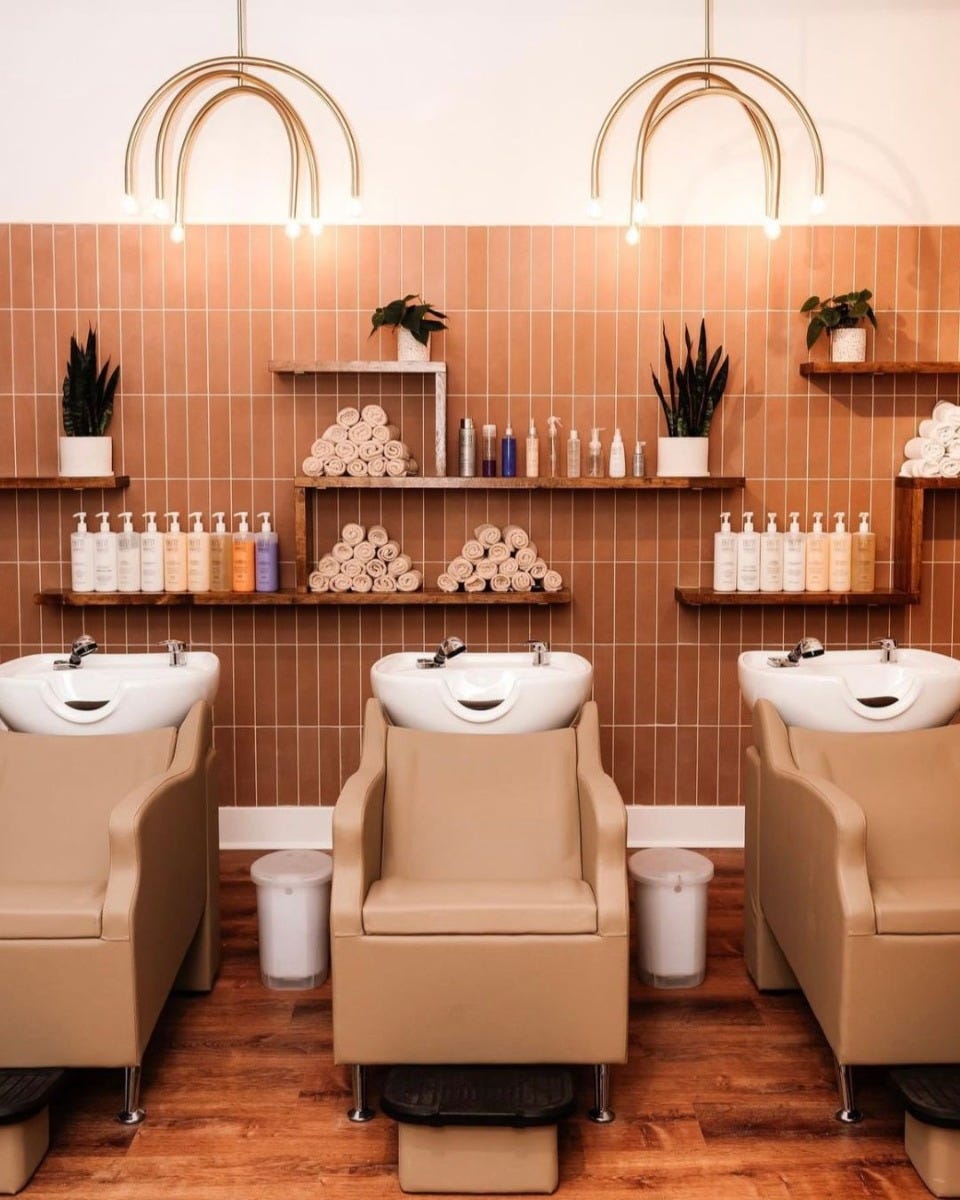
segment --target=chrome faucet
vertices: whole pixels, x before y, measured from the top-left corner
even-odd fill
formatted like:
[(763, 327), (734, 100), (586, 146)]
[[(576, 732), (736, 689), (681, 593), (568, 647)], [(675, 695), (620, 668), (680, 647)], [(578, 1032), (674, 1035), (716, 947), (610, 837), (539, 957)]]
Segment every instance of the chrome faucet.
[(433, 669), (443, 667), (448, 660), (466, 651), (467, 647), (461, 638), (452, 635), (442, 641), (432, 658), (426, 657), (417, 660), (417, 666), (422, 669)]
[(879, 646), (881, 650), (881, 663), (893, 663), (897, 661), (897, 657), (898, 643), (896, 639), (891, 637), (883, 637), (875, 640), (874, 644)]
[(797, 663), (802, 659), (808, 659), (824, 655), (824, 647), (818, 639), (813, 637), (803, 637), (786, 656), (790, 662)]
[(98, 650), (98, 644), (90, 635), (83, 633), (73, 641), (71, 653), (68, 659), (55, 660), (53, 666), (55, 670), (77, 669), (81, 667), (83, 658)]
[(533, 654), (533, 665), (537, 666), (548, 665), (550, 660), (550, 647), (548, 642), (539, 640), (529, 639), (527, 645), (531, 647)]
[(186, 643), (176, 639), (166, 639), (158, 643), (167, 649), (169, 653), (169, 666), (174, 667), (185, 666), (187, 662), (186, 649)]

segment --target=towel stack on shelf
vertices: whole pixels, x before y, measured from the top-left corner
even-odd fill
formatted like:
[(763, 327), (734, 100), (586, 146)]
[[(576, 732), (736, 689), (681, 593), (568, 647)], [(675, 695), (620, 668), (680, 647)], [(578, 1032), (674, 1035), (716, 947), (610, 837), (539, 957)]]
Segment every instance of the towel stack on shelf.
[(901, 466), (899, 475), (926, 478), (960, 478), (960, 405), (947, 401), (940, 401), (935, 406), (931, 418), (920, 422), (918, 435), (908, 440), (904, 449), (905, 460)]
[(398, 427), (389, 423), (387, 413), (380, 405), (368, 404), (361, 409), (346, 407), (338, 411), (336, 424), (329, 426), (312, 444), (310, 453), (302, 463), (304, 474), (316, 478), (325, 476), (378, 477), (400, 477), (417, 474), (419, 468), (406, 443), (401, 441)]
[(309, 587), (312, 592), (359, 593), (373, 592), (380, 593), (413, 592), (421, 590), (423, 579), (421, 571), (413, 569), (411, 557), (402, 552), (398, 542), (390, 538), (382, 525), (365, 526), (349, 522), (342, 528), (340, 540), (322, 557), (309, 577)]
[(497, 526), (487, 523), (474, 529), (474, 537), (468, 540), (437, 581), (440, 590), (450, 593), (461, 591), (528, 592), (537, 590), (556, 592), (562, 590), (563, 582), (561, 575), (547, 566), (526, 531), (516, 525)]

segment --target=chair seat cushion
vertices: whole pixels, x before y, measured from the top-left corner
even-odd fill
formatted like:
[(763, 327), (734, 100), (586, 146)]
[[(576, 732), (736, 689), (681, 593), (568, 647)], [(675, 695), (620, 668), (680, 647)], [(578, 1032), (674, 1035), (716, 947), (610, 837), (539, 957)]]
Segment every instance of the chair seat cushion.
[(937, 877), (890, 877), (871, 880), (871, 884), (878, 934), (960, 934), (960, 877), (945, 878)]
[(376, 881), (371, 887), (363, 907), (363, 926), (366, 934), (438, 934), (581, 934), (597, 932), (597, 917), (595, 897), (589, 885), (581, 880), (412, 880), (394, 876)]
[(98, 938), (101, 933), (101, 917), (104, 898), (104, 886), (92, 882), (48, 883), (0, 882), (0, 939), (21, 939)]

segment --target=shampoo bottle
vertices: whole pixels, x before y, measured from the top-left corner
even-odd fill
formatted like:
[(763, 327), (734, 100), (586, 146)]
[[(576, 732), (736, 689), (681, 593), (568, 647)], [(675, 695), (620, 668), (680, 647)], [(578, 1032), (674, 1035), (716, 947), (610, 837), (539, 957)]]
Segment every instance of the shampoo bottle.
[(513, 433), (511, 424), (508, 422), (505, 428), (504, 435), (501, 442), (501, 474), (503, 478), (516, 477), (516, 454), (517, 450), (516, 439)]
[(227, 532), (224, 520), (225, 513), (221, 511), (211, 514), (216, 520), (214, 531), (210, 535), (210, 587), (213, 592), (229, 592), (233, 589), (232, 568), (232, 535)]
[(551, 415), (547, 418), (548, 430), (548, 477), (553, 479), (560, 478), (560, 463), (559, 456), (560, 452), (559, 431), (561, 424), (560, 418)]
[(118, 591), (125, 593), (138, 592), (141, 588), (141, 568), (140, 535), (133, 528), (131, 511), (118, 514), (123, 521), (123, 530), (118, 536)]
[(754, 530), (753, 519), (753, 512), (744, 512), (743, 517), (743, 531), (737, 535), (737, 591), (754, 592), (759, 591), (759, 557), (760, 535)]
[(765, 533), (761, 535), (760, 548), (760, 590), (764, 592), (774, 592), (783, 590), (783, 560), (784, 556), (783, 535), (777, 531), (776, 513), (768, 513), (768, 525)]
[(610, 478), (624, 478), (626, 474), (626, 467), (625, 450), (619, 426), (617, 427), (612, 440), (610, 452), (609, 473)]
[(141, 563), (141, 590), (146, 593), (158, 593), (164, 591), (163, 535), (158, 532), (155, 510), (141, 514), (146, 520), (145, 530), (140, 539)]
[(71, 535), (70, 541), (71, 557), (71, 589), (76, 592), (93, 592), (95, 588), (94, 555), (94, 536), (88, 532), (85, 512), (78, 512), (72, 515), (78, 520), (77, 529)]
[(637, 440), (635, 446), (632, 463), (632, 474), (634, 478), (642, 478), (646, 476), (645, 452), (645, 442)]
[(845, 531), (844, 512), (839, 512), (835, 514), (835, 529), (830, 536), (829, 561), (829, 590), (837, 592), (847, 592), (851, 590), (851, 534)]
[(805, 538), (799, 527), (799, 512), (791, 512), (789, 531), (784, 535), (783, 590), (796, 593), (804, 590), (806, 579), (806, 571)]
[(599, 428), (592, 428), (588, 449), (586, 476), (590, 478), (602, 478), (604, 474), (604, 458)]
[(459, 473), (462, 478), (471, 478), (476, 476), (476, 435), (473, 420), (469, 417), (463, 417), (460, 422), (458, 445), (458, 463)]
[(278, 534), (272, 531), (269, 511), (257, 514), (261, 519), (261, 531), (256, 535), (255, 546), (255, 584), (257, 592), (276, 592), (279, 587), (279, 555)]
[(175, 593), (185, 592), (187, 588), (187, 565), (186, 534), (181, 531), (179, 520), (179, 512), (169, 512), (164, 514), (170, 521), (168, 530), (163, 536), (163, 574), (165, 591)]
[(828, 587), (828, 536), (823, 532), (822, 512), (813, 512), (814, 519), (812, 529), (805, 539), (806, 567), (806, 590), (810, 592), (825, 592)]
[(720, 531), (714, 534), (713, 589), (718, 592), (734, 592), (737, 588), (737, 536), (731, 531), (730, 512), (722, 512)]
[(571, 428), (567, 443), (566, 458), (566, 472), (567, 478), (579, 478), (581, 474), (581, 445), (577, 429)]
[(118, 557), (117, 534), (110, 531), (109, 513), (101, 512), (96, 515), (100, 518), (99, 532), (94, 535), (94, 568), (95, 590), (99, 592), (112, 592), (118, 589)]
[(210, 534), (203, 531), (202, 512), (195, 512), (188, 515), (194, 519), (192, 531), (187, 535), (187, 588), (192, 593), (209, 592), (211, 575), (210, 562)]
[(534, 420), (531, 418), (526, 445), (525, 468), (526, 478), (539, 478), (539, 441)]
[(232, 574), (233, 590), (239, 592), (253, 592), (255, 588), (255, 553), (254, 538), (249, 529), (246, 512), (238, 512), (233, 515), (239, 518), (238, 530), (233, 537), (233, 553)]
[(859, 593), (867, 593), (875, 590), (876, 562), (876, 535), (870, 531), (868, 511), (859, 513), (860, 522), (858, 533), (853, 536), (852, 548), (851, 591)]
[(496, 424), (483, 424), (482, 429), (481, 458), (481, 476), (487, 478), (496, 476)]

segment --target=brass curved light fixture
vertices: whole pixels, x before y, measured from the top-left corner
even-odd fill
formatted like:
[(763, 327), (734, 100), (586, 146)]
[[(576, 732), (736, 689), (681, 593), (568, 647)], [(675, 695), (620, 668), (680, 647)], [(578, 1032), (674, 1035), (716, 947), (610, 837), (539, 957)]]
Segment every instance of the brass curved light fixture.
[[(765, 178), (764, 230), (771, 239), (779, 236), (781, 153), (776, 129), (769, 115), (760, 102), (725, 77), (717, 74), (713, 68), (742, 72), (768, 85), (791, 105), (808, 134), (814, 164), (813, 212), (823, 211), (824, 163), (820, 137), (809, 111), (794, 91), (769, 71), (743, 60), (714, 56), (711, 47), (712, 33), (711, 0), (704, 0), (705, 18), (705, 54), (701, 57), (677, 60), (650, 71), (634, 82), (619, 96), (606, 115), (595, 140), (591, 164), (591, 212), (599, 216), (601, 157), (609, 131), (624, 106), (645, 87), (664, 76), (673, 76), (656, 93), (645, 111), (638, 130), (632, 175), (626, 239), (633, 244), (639, 239), (638, 225), (646, 216), (646, 155), (650, 140), (668, 116), (691, 101), (711, 96), (719, 96), (735, 100), (747, 114), (758, 140)], [(678, 88), (691, 83), (700, 84), (670, 98)]]
[(300, 234), (299, 203), (301, 157), (306, 163), (310, 186), (309, 229), (315, 234), (322, 231), (320, 212), (320, 177), (315, 150), (303, 119), (290, 100), (269, 80), (250, 73), (250, 69), (279, 73), (304, 85), (322, 102), (335, 119), (345, 139), (349, 157), (351, 185), (351, 207), (354, 215), (360, 212), (360, 168), (357, 142), (345, 114), (330, 94), (306, 73), (280, 61), (245, 54), (245, 0), (237, 0), (237, 54), (198, 61), (170, 76), (149, 97), (135, 119), (127, 143), (124, 166), (124, 206), (129, 213), (140, 211), (135, 192), (137, 153), (147, 126), (161, 105), (165, 105), (154, 146), (154, 214), (164, 220), (169, 214), (167, 179), (169, 166), (167, 147), (175, 119), (204, 88), (215, 83), (226, 84), (202, 103), (190, 120), (180, 142), (176, 160), (173, 191), (174, 202), (171, 235), (174, 241), (183, 241), (186, 183), (192, 148), (207, 117), (224, 102), (237, 95), (251, 96), (269, 105), (282, 123), (287, 137), (290, 162), (290, 177), (286, 231), (291, 238)]

